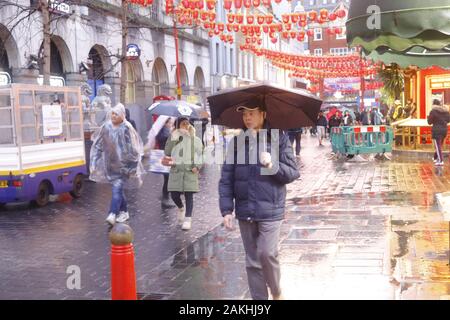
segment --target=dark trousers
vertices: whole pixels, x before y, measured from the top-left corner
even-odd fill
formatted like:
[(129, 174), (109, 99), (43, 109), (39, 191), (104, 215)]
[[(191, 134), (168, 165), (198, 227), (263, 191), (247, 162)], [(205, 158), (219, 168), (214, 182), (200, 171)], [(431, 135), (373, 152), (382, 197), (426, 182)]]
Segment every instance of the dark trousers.
[(291, 143), (291, 145), (293, 145), (295, 140), (295, 147), (296, 155), (298, 155), (300, 154), (301, 146), (301, 132), (297, 132), (293, 134), (291, 132), (289, 135), (289, 139)]
[[(193, 198), (194, 192), (184, 192), (185, 200), (186, 204), (186, 212), (185, 216), (188, 217), (192, 217), (193, 207)], [(183, 203), (181, 199), (181, 194), (183, 194), (183, 192), (180, 192), (170, 191), (172, 199), (178, 208), (183, 208)]]
[(163, 174), (164, 181), (163, 186), (162, 195), (163, 193), (163, 198), (169, 198), (168, 186), (169, 174)]

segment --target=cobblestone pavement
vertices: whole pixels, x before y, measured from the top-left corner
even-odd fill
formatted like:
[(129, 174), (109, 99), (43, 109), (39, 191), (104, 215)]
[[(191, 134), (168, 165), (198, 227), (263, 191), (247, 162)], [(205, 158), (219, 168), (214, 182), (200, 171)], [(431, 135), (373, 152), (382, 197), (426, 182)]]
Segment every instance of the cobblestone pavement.
[[(282, 284), (286, 299), (447, 299), (450, 294), (448, 222), (444, 222), (435, 202), (435, 193), (449, 190), (449, 167), (434, 168), (431, 161), (395, 157), (390, 161), (358, 161), (330, 160), (330, 144), (320, 147), (314, 137), (304, 136), (302, 154), (299, 163), (301, 178), (288, 186), (287, 216), (282, 228), (280, 247), (280, 260), (282, 264)], [(68, 196), (60, 197), (58, 201), (42, 209), (30, 208), (26, 205), (10, 206), (0, 212), (0, 299), (110, 299), (108, 228), (104, 222), (109, 203), (110, 190), (103, 185), (88, 183), (84, 198), (74, 201)], [(176, 224), (176, 209), (161, 210), (159, 204), (162, 177), (152, 174), (146, 176), (144, 186), (136, 192), (129, 192), (131, 217), (130, 224), (136, 234), (134, 243), (138, 292), (141, 299), (249, 299), (246, 278), (243, 248), (238, 231), (228, 232), (221, 225), (217, 196), (218, 167), (208, 167), (203, 174), (201, 184), (202, 193), (195, 195), (193, 230), (183, 233)], [(81, 290), (68, 290), (65, 284), (69, 275), (65, 272), (70, 264), (81, 267)]]

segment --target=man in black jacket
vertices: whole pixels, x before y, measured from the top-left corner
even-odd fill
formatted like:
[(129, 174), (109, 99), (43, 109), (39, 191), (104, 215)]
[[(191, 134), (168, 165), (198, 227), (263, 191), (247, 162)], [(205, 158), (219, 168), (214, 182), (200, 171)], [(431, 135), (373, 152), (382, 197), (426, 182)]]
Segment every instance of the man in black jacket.
[[(239, 136), (234, 138), (228, 152), (227, 161), (223, 166), (219, 187), (219, 201), (225, 227), (229, 229), (233, 229), (233, 210), (239, 222), (239, 226), (246, 254), (246, 267), (250, 292), (253, 299), (258, 300), (268, 300), (268, 286), (274, 299), (281, 299), (280, 276), (280, 268), (278, 258), (278, 244), (281, 225), (285, 209), (286, 185), (298, 178), (299, 174), (291, 145), (286, 134), (280, 133), (279, 137), (267, 135), (266, 140), (261, 133), (265, 125), (266, 112), (255, 103), (255, 107), (240, 107), (236, 110), (243, 112), (244, 130)], [(260, 149), (267, 139), (267, 147), (272, 153)]]
[(442, 149), (442, 145), (447, 134), (447, 125), (450, 121), (450, 114), (446, 107), (442, 106), (440, 100), (434, 98), (432, 109), (429, 114), (427, 120), (428, 124), (432, 124), (432, 137), (435, 147), (436, 151), (434, 156), (435, 160), (435, 165), (440, 166), (444, 165), (443, 158)]

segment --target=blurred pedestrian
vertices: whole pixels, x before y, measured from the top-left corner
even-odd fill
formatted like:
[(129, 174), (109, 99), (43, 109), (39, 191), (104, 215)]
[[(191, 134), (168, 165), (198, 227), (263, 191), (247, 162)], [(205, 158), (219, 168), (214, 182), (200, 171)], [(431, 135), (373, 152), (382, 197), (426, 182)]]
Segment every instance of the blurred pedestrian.
[(346, 126), (352, 126), (353, 124), (353, 119), (349, 111), (345, 111), (343, 119), (343, 125)]
[(294, 129), (289, 129), (288, 132), (289, 139), (292, 146), (293, 148), (294, 144), (294, 140), (295, 142), (295, 153), (297, 157), (300, 156), (301, 144), (301, 136), (303, 132), (303, 129), (301, 128), (296, 128)]
[[(188, 118), (179, 117), (175, 123), (175, 129), (171, 134), (170, 139), (166, 142), (165, 151), (166, 156), (170, 157), (170, 162), (171, 166), (168, 183), (168, 190), (171, 194), (172, 199), (178, 208), (178, 222), (182, 223), (182, 230), (190, 230), (192, 225), (192, 217), (194, 201), (194, 193), (199, 192), (199, 179), (198, 175), (202, 165), (202, 157), (203, 149), (201, 141), (196, 135), (195, 129), (190, 123)], [(185, 206), (180, 198), (183, 193), (185, 200)]]
[(432, 125), (432, 137), (436, 151), (434, 155), (434, 161), (436, 166), (440, 166), (444, 165), (443, 155), (442, 151), (442, 147), (443, 143), (448, 131), (447, 126), (450, 121), (450, 114), (447, 108), (441, 105), (441, 101), (438, 99), (434, 99), (433, 102), (432, 109), (429, 114), (427, 118), (428, 124)]
[(126, 119), (132, 126), (136, 131), (137, 129), (136, 124), (134, 120), (131, 119), (129, 108), (128, 110), (126, 107), (125, 111), (126, 109)]
[[(238, 107), (237, 111), (241, 112), (245, 128), (241, 135), (245, 135), (245, 139), (233, 138), (234, 147), (229, 147), (228, 160), (233, 159), (222, 166), (221, 178), (219, 184), (219, 202), (224, 224), (227, 229), (233, 229), (233, 210), (238, 221), (246, 255), (246, 268), (251, 297), (256, 300), (267, 300), (269, 296), (268, 289), (269, 287), (273, 299), (281, 299), (280, 275), (280, 267), (278, 259), (278, 248), (281, 224), (284, 217), (286, 192), (286, 185), (298, 178), (299, 174), (292, 148), (286, 134), (281, 133), (277, 141), (271, 141), (271, 136), (267, 136), (267, 148), (276, 143), (279, 151), (277, 160), (278, 170), (272, 175), (263, 174), (264, 170), (270, 170), (273, 166), (271, 154), (264, 149), (260, 149), (258, 133), (261, 129), (270, 129), (265, 121), (266, 111), (255, 102), (255, 107)], [(252, 164), (249, 160), (254, 151), (257, 156), (257, 162)], [(241, 158), (245, 158), (244, 163), (236, 163)], [(241, 157), (241, 152), (245, 152), (245, 157)]]
[(328, 125), (328, 122), (322, 111), (320, 111), (318, 115), (317, 122), (316, 120), (317, 134), (319, 142), (319, 146), (323, 146), (322, 141), (325, 137), (325, 132)]
[(111, 109), (108, 119), (99, 129), (94, 135), (93, 143), (91, 148), (90, 165), (90, 179), (97, 182), (109, 182), (112, 186), (112, 197), (108, 216), (105, 220), (112, 225), (118, 222), (126, 222), (129, 218), (127, 200), (125, 196), (124, 189), (129, 183), (131, 178), (137, 178), (139, 185), (143, 182), (139, 178), (145, 172), (141, 162), (143, 154), (143, 144), (140, 137), (129, 122), (125, 118), (126, 113), (124, 105), (119, 103)]

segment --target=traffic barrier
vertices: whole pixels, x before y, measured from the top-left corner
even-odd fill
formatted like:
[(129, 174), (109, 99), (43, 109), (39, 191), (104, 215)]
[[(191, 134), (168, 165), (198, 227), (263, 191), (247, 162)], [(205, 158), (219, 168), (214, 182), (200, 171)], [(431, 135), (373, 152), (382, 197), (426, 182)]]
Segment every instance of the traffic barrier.
[(112, 300), (137, 300), (136, 284), (136, 280), (134, 264), (134, 251), (132, 243), (133, 239), (133, 232), (130, 226), (123, 223), (116, 223), (110, 232), (109, 236), (111, 243), (111, 288)]
[(393, 136), (393, 131), (392, 127), (380, 125), (381, 126), (353, 126), (333, 127), (331, 130), (331, 141), (333, 152), (337, 154), (352, 155), (392, 152)]

